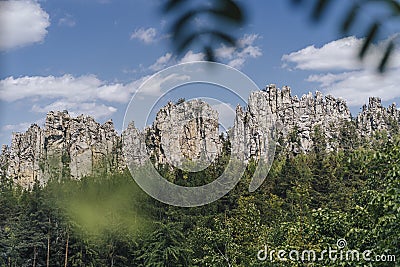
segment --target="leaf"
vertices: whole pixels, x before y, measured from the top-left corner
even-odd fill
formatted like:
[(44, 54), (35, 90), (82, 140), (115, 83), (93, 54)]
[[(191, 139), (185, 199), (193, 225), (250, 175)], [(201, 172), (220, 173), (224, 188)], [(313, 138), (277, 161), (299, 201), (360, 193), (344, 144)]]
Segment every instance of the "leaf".
[(344, 19), (343, 23), (341, 27), (341, 31), (344, 33), (347, 33), (353, 24), (356, 18), (358, 10), (359, 10), (360, 7), (357, 3), (352, 6), (347, 15), (345, 21)]
[(170, 0), (168, 1), (167, 1), (163, 7), (163, 12), (166, 13), (170, 12), (171, 11), (181, 5), (185, 2), (187, 1), (185, 0)]
[[(232, 46), (236, 46), (236, 42), (234, 38), (231, 36), (223, 32), (219, 31), (212, 30), (214, 31), (209, 31), (208, 33), (215, 36), (216, 37), (220, 39), (224, 42)], [(206, 31), (205, 33), (207, 33)]]
[(200, 35), (196, 32), (192, 33), (185, 38), (183, 38), (181, 42), (178, 42), (178, 45), (176, 49), (178, 53), (181, 53), (187, 49), (194, 40), (194, 39), (198, 37)]
[(212, 10), (216, 11), (215, 14), (219, 13), (226, 18), (238, 23), (243, 23), (245, 19), (245, 17), (243, 13), (242, 8), (237, 5), (234, 1), (230, 0), (220, 0), (220, 8)]
[(376, 36), (378, 32), (380, 25), (378, 22), (376, 22), (372, 24), (369, 30), (366, 38), (359, 53), (359, 58), (364, 58), (365, 54), (369, 47), (372, 42)]
[(207, 46), (204, 48), (204, 52), (206, 56), (206, 60), (209, 61), (215, 61), (214, 53), (213, 49), (209, 46)]
[(176, 41), (182, 34), (184, 30), (189, 23), (189, 21), (197, 15), (200, 11), (189, 10), (175, 22), (171, 28), (171, 32), (173, 33), (173, 39)]
[(294, 5), (299, 5), (303, 3), (305, 1), (301, 0), (291, 0), (291, 3)]
[[(234, 0), (212, 0), (210, 6), (191, 6), (185, 5), (181, 13), (179, 13), (170, 30), (172, 34), (172, 40), (175, 46), (175, 50), (179, 53), (183, 52), (190, 46), (197, 41), (201, 41), (200, 45), (205, 53), (207, 59), (214, 61), (215, 59), (215, 50), (214, 52), (215, 39), (220, 39), (223, 43), (227, 43), (231, 45), (236, 45), (236, 41), (234, 37), (224, 32), (229, 32), (228, 29), (224, 29), (224, 26), (234, 26), (236, 27), (241, 25), (245, 22), (244, 8), (236, 3)], [(185, 0), (169, 0), (164, 6), (163, 12), (167, 13), (188, 2)], [(194, 20), (196, 18), (203, 15), (209, 19), (208, 27), (203, 25), (200, 29), (197, 27), (191, 27)], [(209, 38), (198, 40), (201, 36), (211, 37)]]
[[(197, 38), (198, 38), (203, 35), (210, 35), (213, 37), (210, 39), (214, 40), (217, 38), (228, 44), (232, 46), (236, 46), (236, 43), (234, 38), (224, 33), (219, 31), (209, 30), (203, 30), (205, 31), (194, 32), (190, 34), (185, 38), (182, 39), (182, 40), (177, 47), (177, 52), (181, 53), (186, 50), (189, 45)], [(203, 48), (207, 57), (207, 49), (212, 49), (210, 45), (207, 45)], [(214, 55), (214, 51), (212, 54)]]
[(313, 11), (312, 16), (312, 18), (316, 21), (320, 20), (328, 5), (331, 1), (332, 0), (319, 0), (316, 4)]
[(387, 0), (388, 3), (392, 10), (394, 15), (400, 15), (400, 3), (398, 1), (394, 0)]
[(390, 41), (390, 42), (386, 49), (384, 56), (382, 58), (378, 68), (379, 72), (382, 73), (386, 70), (387, 63), (389, 58), (393, 51), (395, 46), (393, 41)]

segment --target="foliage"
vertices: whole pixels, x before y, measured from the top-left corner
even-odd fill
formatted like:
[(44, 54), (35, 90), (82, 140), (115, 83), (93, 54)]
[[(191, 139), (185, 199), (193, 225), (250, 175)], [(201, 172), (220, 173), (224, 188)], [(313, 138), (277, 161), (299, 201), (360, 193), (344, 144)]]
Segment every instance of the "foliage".
[[(180, 208), (162, 204), (148, 197), (134, 182), (128, 172), (82, 178), (81, 182), (67, 179), (51, 181), (45, 188), (35, 185), (30, 192), (22, 190), (3, 177), (0, 186), (0, 266), (66, 266), (105, 266), (305, 266), (301, 261), (280, 262), (275, 255), (272, 261), (259, 261), (256, 253), (265, 248), (291, 250), (314, 250), (319, 253), (329, 247), (337, 249), (336, 240), (343, 238), (347, 241), (347, 249), (372, 250), (374, 255), (400, 255), (399, 245), (400, 229), (400, 137), (388, 137), (377, 135), (371, 143), (356, 148), (349, 144), (345, 149), (331, 152), (324, 149), (324, 137), (316, 130), (313, 136), (316, 148), (308, 154), (293, 155), (282, 152), (277, 156), (263, 185), (253, 193), (248, 193), (248, 185), (257, 162), (250, 162), (246, 173), (236, 187), (220, 200), (205, 206), (193, 208)], [(200, 173), (182, 173), (170, 167), (160, 168), (160, 172), (175, 183), (190, 186), (207, 183), (223, 171), (228, 159), (227, 155), (223, 155), (218, 162)], [(358, 266), (371, 263), (362, 261), (334, 262), (326, 258), (311, 265), (316, 266)], [(382, 262), (373, 266), (393, 266), (393, 262)]]
[[(194, 5), (192, 1), (182, 0), (168, 0), (164, 5), (162, 11), (166, 14), (174, 13), (177, 16), (170, 30), (174, 47), (178, 53), (183, 53), (189, 46), (200, 45), (206, 55), (207, 60), (214, 61), (216, 47), (222, 43), (226, 45), (234, 47), (237, 41), (235, 36), (227, 34), (233, 26), (239, 27), (243, 25), (245, 21), (245, 6), (239, 5), (240, 1), (226, 0), (216, 0), (208, 1), (205, 3)], [(362, 60), (367, 54), (368, 50), (373, 50), (371, 47), (373, 43), (378, 37), (381, 32), (383, 27), (390, 24), (400, 17), (400, 3), (396, 0), (382, 0), (378, 1), (364, 0), (355, 0), (349, 6), (343, 19), (338, 19), (339, 28), (343, 35), (348, 35), (355, 24), (358, 18), (368, 6), (379, 5), (374, 10), (384, 9), (386, 11), (385, 15), (375, 16), (369, 16), (370, 21), (365, 23), (366, 29), (365, 38), (359, 52), (358, 57)], [(289, 0), (295, 6), (303, 5), (308, 8), (311, 1), (312, 4), (311, 18), (315, 22), (319, 22), (333, 4), (339, 4), (331, 0)], [(377, 67), (378, 71), (382, 73), (386, 70), (389, 59), (393, 53), (398, 37), (394, 37), (389, 40), (382, 52), (381, 58)], [(200, 19), (207, 19), (207, 26), (197, 27), (191, 27), (194, 22)]]
[[(189, 47), (200, 43), (208, 61), (215, 61), (215, 51), (216, 47), (223, 43), (229, 46), (236, 46), (235, 36), (231, 34), (233, 27), (239, 27), (243, 25), (245, 21), (245, 13), (242, 7), (236, 1), (230, 0), (223, 0), (213, 1), (194, 4), (190, 1), (182, 0), (167, 0), (163, 6), (163, 12), (167, 14), (175, 13), (179, 14), (176, 18), (171, 27), (172, 39), (176, 48), (176, 52), (181, 53)], [(208, 22), (194, 29), (190, 26), (201, 18)]]

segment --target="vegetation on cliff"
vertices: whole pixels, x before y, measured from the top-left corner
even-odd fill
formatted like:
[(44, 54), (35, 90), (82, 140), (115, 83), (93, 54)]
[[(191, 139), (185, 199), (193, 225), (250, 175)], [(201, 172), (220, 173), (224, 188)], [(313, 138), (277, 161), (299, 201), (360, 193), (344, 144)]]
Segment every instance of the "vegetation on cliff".
[[(347, 248), (361, 251), (372, 250), (374, 255), (400, 255), (399, 245), (400, 229), (400, 138), (392, 137), (389, 141), (384, 134), (377, 135), (372, 143), (335, 152), (328, 152), (319, 146), (324, 144), (324, 138), (315, 134), (315, 149), (307, 154), (278, 153), (266, 181), (255, 193), (249, 193), (247, 189), (255, 163), (250, 161), (248, 170), (234, 190), (220, 200), (205, 206), (194, 208), (180, 208), (162, 204), (146, 195), (135, 183), (128, 172), (86, 177), (80, 181), (65, 179), (61, 182), (52, 180), (45, 188), (35, 185), (32, 191), (21, 190), (3, 176), (0, 191), (0, 266), (273, 266), (278, 263), (282, 266), (303, 266), (301, 261), (277, 261), (260, 261), (256, 254), (265, 247), (277, 250), (310, 250), (321, 251), (330, 247), (335, 248), (338, 239), (347, 240)], [(195, 185), (209, 181), (223, 169), (225, 160), (222, 156), (219, 162), (201, 173), (187, 173), (160, 166), (160, 172), (182, 185)], [(341, 266), (343, 261), (334, 262), (326, 259), (315, 262), (314, 266)], [(394, 262), (380, 262), (373, 266), (393, 266)], [(360, 261), (346, 261), (347, 266), (360, 266)]]

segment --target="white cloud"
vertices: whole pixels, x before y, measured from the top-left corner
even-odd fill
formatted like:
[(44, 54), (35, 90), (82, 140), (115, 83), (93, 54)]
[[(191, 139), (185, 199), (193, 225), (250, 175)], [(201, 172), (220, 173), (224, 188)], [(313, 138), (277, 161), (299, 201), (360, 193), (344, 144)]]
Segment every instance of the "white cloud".
[[(290, 67), (292, 63), (295, 69), (308, 70), (339, 70), (358, 70), (366, 68), (375, 68), (377, 63), (382, 56), (382, 51), (386, 46), (388, 39), (376, 45), (371, 45), (366, 57), (362, 62), (357, 59), (357, 55), (364, 40), (363, 39), (359, 39), (353, 36), (348, 37), (333, 41), (326, 44), (319, 48), (318, 48), (313, 45), (292, 53), (281, 56), (284, 63), (284, 67)], [(400, 59), (397, 55), (397, 60), (392, 60), (392, 64), (391, 67), (400, 67)]]
[(222, 45), (220, 48), (216, 49), (216, 55), (220, 60), (225, 60), (228, 65), (238, 69), (242, 68), (246, 61), (250, 58), (256, 58), (262, 56), (262, 49), (258, 46), (254, 45), (254, 43), (260, 36), (256, 34), (246, 34), (241, 38), (239, 39), (237, 47), (229, 47)]
[(184, 63), (196, 61), (201, 61), (205, 59), (205, 57), (203, 53), (194, 53), (194, 52), (190, 50), (185, 54), (179, 62), (180, 63)]
[(13, 124), (9, 124), (2, 126), (1, 131), (17, 132), (21, 132), (26, 130), (32, 123), (30, 122), (21, 122), (23, 123)]
[(244, 65), (245, 61), (245, 59), (243, 58), (236, 58), (228, 62), (228, 65), (234, 68), (239, 69)]
[(262, 55), (262, 51), (259, 47), (250, 45), (245, 47), (239, 52), (238, 53), (239, 57), (243, 58), (250, 57), (252, 58), (256, 58)]
[(74, 27), (76, 25), (76, 21), (74, 17), (72, 15), (68, 14), (65, 15), (65, 16), (59, 19), (58, 24), (60, 26)]
[(130, 83), (125, 84), (119, 83), (107, 83), (99, 79), (93, 75), (86, 75), (77, 77), (67, 74), (59, 77), (49, 76), (44, 77), (38, 76), (27, 76), (18, 78), (10, 77), (0, 80), (0, 100), (8, 102), (12, 102), (20, 100), (24, 100), (25, 105), (34, 105), (30, 108), (33, 112), (46, 113), (50, 110), (69, 110), (73, 115), (86, 114), (91, 115), (97, 118), (105, 118), (110, 116), (118, 110), (111, 103), (118, 105), (128, 103), (132, 96), (148, 76), (143, 77)]
[(77, 116), (83, 114), (92, 116), (96, 119), (105, 118), (110, 118), (112, 114), (116, 112), (117, 108), (100, 103), (94, 102), (86, 102), (80, 103), (60, 100), (47, 105), (42, 106), (37, 104), (33, 105), (32, 110), (33, 112), (42, 113), (46, 113), (49, 111), (53, 111), (68, 110), (71, 116)]
[(235, 109), (231, 104), (225, 103), (219, 103), (217, 104), (211, 105), (211, 106), (213, 109), (218, 111), (218, 116), (219, 122), (223, 127), (226, 131), (229, 127), (232, 127), (234, 123), (234, 121), (236, 114)]
[(49, 15), (41, 8), (39, 3), (29, 0), (13, 0), (9, 1), (0, 1), (0, 50), (5, 50), (43, 41), (47, 33), (47, 29), (50, 25)]
[(310, 75), (307, 79), (307, 81), (315, 82), (319, 83), (324, 93), (329, 94), (346, 99), (349, 106), (359, 106), (368, 102), (368, 98), (372, 96), (377, 96), (382, 98), (382, 100), (391, 100), (400, 96), (399, 83), (400, 85), (400, 69), (391, 70), (383, 76), (377, 73), (373, 70), (360, 70), (335, 74), (330, 73), (317, 75)]
[(166, 91), (162, 89), (165, 88), (169, 88), (169, 84), (174, 84), (179, 81), (183, 82), (185, 81), (189, 81), (190, 77), (186, 75), (182, 75), (175, 73), (174, 74), (170, 74), (164, 77), (160, 76), (156, 77), (158, 78), (153, 77), (152, 79), (146, 81), (145, 86), (140, 89), (139, 94), (143, 96), (143, 95), (150, 96), (160, 96)]
[[(262, 56), (262, 51), (260, 47), (254, 45), (254, 42), (260, 37), (256, 34), (247, 34), (238, 40), (238, 47), (232, 47), (224, 45), (223, 44), (215, 50), (216, 57), (222, 62), (227, 64), (232, 67), (241, 68), (249, 58), (256, 58)], [(205, 60), (205, 54), (201, 52), (196, 53), (190, 49), (181, 59), (178, 59), (170, 53), (167, 53), (158, 58), (155, 63), (147, 68), (153, 71), (158, 71), (174, 64)]]
[(155, 63), (150, 66), (149, 69), (154, 71), (158, 71), (168, 66), (168, 63), (169, 65), (172, 58), (172, 53), (166, 53), (166, 54), (157, 59)]
[(223, 45), (221, 47), (216, 49), (216, 56), (220, 58), (228, 59), (232, 59), (233, 55), (235, 51), (235, 47)]
[(349, 106), (359, 106), (368, 102), (368, 97), (375, 96), (380, 97), (384, 100), (391, 100), (400, 96), (399, 83), (400, 85), (400, 48), (395, 50), (389, 63), (389, 67), (386, 73), (381, 75), (376, 72), (376, 68), (385, 46), (390, 38), (372, 46), (371, 50), (363, 62), (360, 62), (357, 57), (358, 52), (363, 40), (355, 37), (347, 37), (326, 44), (319, 49), (314, 46), (310, 46), (295, 52), (283, 56), (282, 59), (288, 68), (288, 64), (294, 64), (294, 68), (316, 72), (308, 76), (307, 81), (318, 83), (322, 92), (346, 99)]
[(259, 35), (257, 34), (245, 34), (243, 37), (238, 40), (238, 46), (241, 47), (245, 47), (253, 45), (253, 44), (259, 37)]
[(25, 132), (32, 124), (36, 124), (40, 126), (43, 126), (45, 123), (45, 118), (41, 118), (39, 119), (34, 121), (15, 123), (17, 124), (7, 124), (1, 127), (0, 130), (0, 135), (11, 137), (11, 133), (14, 132)]
[(129, 101), (131, 95), (136, 89), (139, 83), (137, 82), (130, 83), (125, 85), (120, 83), (109, 84), (100, 80), (95, 75), (84, 75), (79, 77), (75, 77), (69, 74), (57, 77), (53, 76), (26, 76), (18, 78), (10, 77), (0, 80), (0, 99), (9, 102), (29, 98), (47, 99), (64, 98), (73, 101), (79, 102), (96, 99), (105, 101), (125, 103)]
[(152, 43), (156, 41), (157, 34), (157, 30), (154, 28), (151, 27), (146, 29), (144, 28), (139, 28), (137, 29), (131, 34), (130, 39), (137, 39), (147, 44), (148, 44)]
[(173, 56), (173, 54), (169, 52), (164, 55), (163, 55), (156, 60), (153, 64), (148, 67), (149, 70), (154, 71), (158, 71), (175, 64), (191, 62), (196, 61), (200, 61), (205, 59), (205, 57), (203, 53), (196, 53), (191, 50), (190, 50), (179, 60), (177, 60), (177, 56)]
[(313, 45), (292, 53), (288, 54), (282, 56), (282, 60), (287, 64), (295, 64), (295, 69), (308, 70), (352, 70), (361, 68), (361, 64), (355, 60), (359, 47), (362, 42), (362, 40), (352, 37), (348, 37), (346, 38), (331, 42), (319, 48), (318, 48)]

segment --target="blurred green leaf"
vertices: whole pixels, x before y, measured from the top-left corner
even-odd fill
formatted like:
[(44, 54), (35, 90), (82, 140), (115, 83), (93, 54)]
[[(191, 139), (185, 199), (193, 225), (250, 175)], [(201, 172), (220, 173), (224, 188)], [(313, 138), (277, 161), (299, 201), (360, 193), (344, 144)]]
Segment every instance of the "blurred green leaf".
[(394, 0), (391, 0), (389, 1), (391, 6), (392, 6), (392, 10), (394, 11), (394, 14), (399, 15), (400, 15), (400, 3), (398, 1)]
[[(206, 35), (210, 36), (210, 38), (214, 40), (218, 39), (224, 42), (229, 44), (231, 46), (236, 46), (235, 39), (229, 35), (219, 31), (209, 30), (204, 30), (206, 31), (193, 32), (188, 35), (184, 38), (182, 38), (178, 44), (177, 48), (178, 52), (181, 52), (186, 50), (195, 40), (201, 36)], [(204, 50), (207, 57), (208, 57), (207, 50), (210, 49), (212, 50), (212, 54), (214, 55), (214, 52), (211, 46), (207, 45), (202, 49)], [(214, 58), (214, 56), (211, 57)]]
[(357, 3), (353, 5), (349, 11), (345, 19), (342, 24), (341, 30), (343, 33), (347, 33), (350, 29), (354, 22), (357, 16), (357, 12), (358, 12), (360, 7), (358, 3)]
[(224, 17), (225, 18), (230, 19), (235, 22), (240, 23), (244, 22), (245, 18), (242, 10), (234, 1), (230, 0), (220, 0), (219, 4), (221, 8), (217, 9), (210, 9), (210, 12)]
[(177, 49), (175, 49), (179, 52), (177, 53), (181, 53), (187, 49), (195, 39), (196, 38), (198, 37), (198, 33), (194, 32), (196, 33), (193, 33), (189, 34), (186, 38), (182, 38), (182, 40), (178, 43), (177, 44)]
[(221, 31), (209, 31), (209, 34), (213, 35), (213, 36), (218, 38), (219, 39), (232, 46), (235, 46), (236, 44), (235, 38)]
[(165, 4), (163, 8), (163, 12), (167, 13), (168, 12), (169, 12), (174, 9), (180, 6), (184, 3), (188, 1), (184, 0), (168, 0)]
[(176, 21), (171, 28), (172, 34), (173, 32), (173, 37), (174, 41), (178, 41), (181, 37), (182, 36), (184, 31), (191, 20), (195, 18), (195, 16), (202, 12), (203, 11), (199, 11), (189, 10), (177, 20)]
[(208, 46), (207, 46), (203, 49), (205, 49), (206, 60), (211, 61), (215, 61), (215, 57), (214, 52), (212, 48)]
[(328, 6), (331, 1), (332, 0), (320, 0), (315, 4), (314, 9), (312, 13), (312, 18), (316, 21), (320, 20), (323, 14), (326, 10)]
[[(201, 5), (197, 7), (183, 5), (189, 1), (183, 0), (169, 0), (163, 7), (163, 13), (169, 13), (176, 12), (177, 16), (171, 27), (172, 39), (178, 53), (182, 53), (192, 45), (200, 43), (207, 59), (215, 59), (215, 46), (218, 45), (213, 38), (217, 37), (223, 43), (231, 45), (236, 45), (235, 38), (226, 28), (243, 25), (246, 19), (243, 6), (232, 0), (210, 0), (207, 6)], [(381, 17), (379, 22), (375, 21), (366, 24), (368, 30), (364, 42), (359, 51), (359, 58), (363, 59), (369, 48), (377, 36), (381, 26), (385, 24), (390, 19), (400, 16), (400, 2), (396, 0), (359, 0), (354, 2), (349, 7), (343, 20), (339, 20), (341, 32), (347, 34), (354, 25), (357, 18), (362, 8), (370, 3), (374, 2), (389, 10), (389, 15)], [(313, 3), (313, 9), (310, 17), (315, 21), (320, 21), (331, 5), (336, 1), (326, 0), (289, 0), (294, 5)], [(386, 65), (395, 47), (394, 41), (391, 46), (382, 51), (383, 56), (378, 69), (381, 73), (386, 69)], [(207, 18), (207, 26), (197, 29), (191, 24), (202, 15)], [(201, 36), (211, 36), (207, 40)]]
[[(196, 7), (185, 7), (178, 10), (184, 0), (178, 1), (170, 0), (164, 6), (163, 13), (169, 13), (176, 12), (178, 15), (172, 24), (171, 28), (172, 38), (176, 52), (180, 54), (189, 48), (192, 44), (200, 44), (207, 59), (211, 61), (215, 61), (215, 46), (220, 45), (222, 43), (231, 46), (236, 46), (235, 37), (230, 33), (233, 26), (239, 27), (245, 22), (244, 8), (240, 6), (233, 0), (212, 0), (209, 5)], [(193, 22), (198, 18), (203, 17), (207, 18), (207, 25), (200, 27), (191, 27)]]
[(380, 27), (380, 23), (376, 22), (375, 21), (370, 27), (368, 31), (367, 36), (364, 41), (359, 53), (359, 58), (361, 59), (365, 57), (366, 52), (377, 35), (378, 31)]
[(385, 51), (385, 53), (381, 60), (381, 61), (378, 68), (379, 72), (382, 73), (386, 70), (387, 63), (389, 58), (393, 51), (395, 46), (393, 41), (391, 41), (387, 47)]
[(303, 3), (305, 1), (303, 0), (291, 0), (291, 3), (295, 5), (298, 5)]

